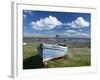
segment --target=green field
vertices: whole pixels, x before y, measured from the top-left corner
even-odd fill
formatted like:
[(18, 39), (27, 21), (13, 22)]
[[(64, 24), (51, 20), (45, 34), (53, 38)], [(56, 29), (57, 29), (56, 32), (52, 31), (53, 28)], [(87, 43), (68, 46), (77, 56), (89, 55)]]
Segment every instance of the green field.
[[(91, 61), (90, 48), (76, 48), (72, 47), (74, 48), (69, 48), (69, 50), (68, 55), (67, 55), (63, 58), (56, 59), (54, 60), (50, 60), (48, 63), (48, 68), (64, 67), (75, 67), (86, 66), (90, 66), (91, 65)], [(44, 68), (43, 63), (42, 65), (41, 59), (38, 54), (37, 49), (37, 48), (40, 43), (30, 43), (28, 44), (23, 46), (23, 69), (33, 69), (40, 68)]]

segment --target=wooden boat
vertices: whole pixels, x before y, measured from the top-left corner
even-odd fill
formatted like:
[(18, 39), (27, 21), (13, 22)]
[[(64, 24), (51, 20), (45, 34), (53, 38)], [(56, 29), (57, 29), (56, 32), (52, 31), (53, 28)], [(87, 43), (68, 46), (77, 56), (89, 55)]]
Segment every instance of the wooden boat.
[(62, 57), (68, 54), (68, 47), (59, 45), (51, 44), (44, 44), (44, 43), (40, 45), (38, 49), (39, 53), (39, 54), (41, 57), (43, 61), (43, 62), (53, 59), (57, 58)]

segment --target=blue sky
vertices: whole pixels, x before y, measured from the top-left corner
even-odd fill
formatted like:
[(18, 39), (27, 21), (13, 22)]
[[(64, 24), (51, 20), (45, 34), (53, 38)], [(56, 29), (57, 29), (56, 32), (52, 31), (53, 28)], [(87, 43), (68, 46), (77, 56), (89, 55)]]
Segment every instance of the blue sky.
[(85, 38), (90, 37), (91, 33), (90, 35), (91, 30), (90, 32), (91, 28), (90, 30), (91, 26), (91, 14), (89, 13), (84, 13), (68, 12), (59, 12), (45, 11), (41, 11), (27, 10), (23, 10), (23, 32), (24, 36), (44, 36), (53, 37), (58, 34), (58, 35), (66, 37), (80, 37), (84, 38), (85, 36)]

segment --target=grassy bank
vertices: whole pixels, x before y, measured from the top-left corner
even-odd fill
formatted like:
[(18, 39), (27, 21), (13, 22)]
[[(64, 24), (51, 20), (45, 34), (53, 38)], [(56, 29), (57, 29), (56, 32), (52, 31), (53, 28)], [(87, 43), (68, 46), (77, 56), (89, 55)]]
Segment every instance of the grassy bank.
[[(69, 52), (68, 55), (67, 55), (63, 58), (52, 60), (51, 59), (48, 63), (48, 67), (50, 68), (61, 67), (75, 67), (79, 66), (77, 67), (82, 66), (90, 66), (91, 62), (90, 64), (91, 61), (90, 56), (90, 48), (69, 48)], [(23, 48), (23, 68), (26, 69), (39, 68), (43, 68), (43, 64), (41, 63), (41, 59), (38, 55), (37, 48), (40, 43), (29, 43), (31, 44), (24, 45)]]

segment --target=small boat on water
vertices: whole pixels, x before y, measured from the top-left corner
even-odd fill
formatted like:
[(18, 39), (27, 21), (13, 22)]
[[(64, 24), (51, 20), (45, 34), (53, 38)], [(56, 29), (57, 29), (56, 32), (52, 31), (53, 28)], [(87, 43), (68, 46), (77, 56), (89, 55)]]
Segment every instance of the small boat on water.
[(43, 61), (43, 62), (53, 59), (57, 58), (62, 57), (68, 54), (68, 48), (69, 47), (60, 45), (52, 44), (46, 44), (42, 43), (44, 44), (40, 44), (39, 49), (38, 47), (39, 54), (41, 57)]

